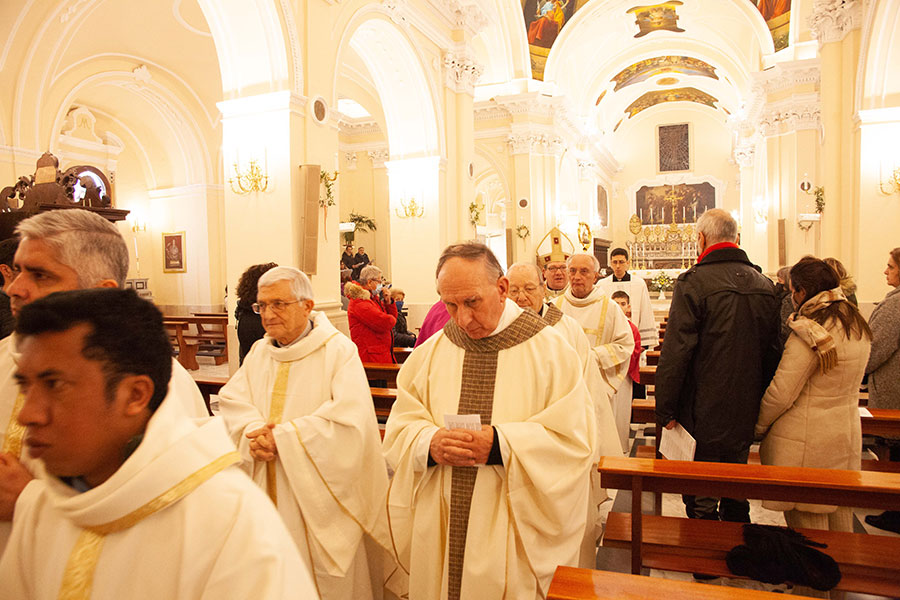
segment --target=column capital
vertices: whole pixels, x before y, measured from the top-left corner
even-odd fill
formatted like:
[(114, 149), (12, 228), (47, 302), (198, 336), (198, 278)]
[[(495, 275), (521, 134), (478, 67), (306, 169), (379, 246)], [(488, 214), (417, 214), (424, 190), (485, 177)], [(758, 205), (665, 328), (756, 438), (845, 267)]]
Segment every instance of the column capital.
[(458, 93), (464, 93), (474, 96), (474, 87), (484, 71), (484, 67), (475, 60), (469, 53), (462, 49), (447, 51), (443, 56), (443, 63), (446, 87)]
[(378, 148), (376, 149), (368, 150), (367, 154), (369, 158), (373, 163), (373, 168), (379, 169), (381, 168), (385, 168), (385, 164), (390, 158), (390, 153), (388, 148)]
[(787, 132), (821, 128), (821, 105), (818, 93), (796, 95), (781, 101), (769, 104), (764, 107), (757, 123), (757, 129), (760, 134), (767, 137)]
[(863, 20), (863, 0), (814, 0), (812, 13), (808, 19), (808, 23), (813, 37), (818, 40), (819, 48), (828, 43), (841, 41), (852, 30), (860, 27)]

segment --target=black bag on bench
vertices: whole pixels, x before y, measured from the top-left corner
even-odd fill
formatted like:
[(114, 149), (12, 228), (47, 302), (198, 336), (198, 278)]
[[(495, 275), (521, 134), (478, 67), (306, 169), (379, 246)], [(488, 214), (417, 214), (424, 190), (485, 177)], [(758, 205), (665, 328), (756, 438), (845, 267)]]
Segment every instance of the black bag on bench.
[(789, 582), (822, 591), (832, 590), (840, 581), (841, 575), (839, 567), (834, 558), (814, 548), (826, 548), (826, 544), (814, 542), (792, 528), (753, 524), (747, 524), (742, 527), (745, 544), (734, 547), (726, 556), (726, 562), (729, 569), (734, 574), (771, 584)]

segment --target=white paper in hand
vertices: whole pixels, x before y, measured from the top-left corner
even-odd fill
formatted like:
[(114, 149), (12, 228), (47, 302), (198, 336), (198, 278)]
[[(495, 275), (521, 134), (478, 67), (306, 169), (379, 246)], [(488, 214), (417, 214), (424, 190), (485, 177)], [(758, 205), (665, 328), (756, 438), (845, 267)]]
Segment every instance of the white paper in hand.
[(476, 431), (481, 431), (482, 427), (480, 415), (476, 414), (464, 415), (451, 415), (447, 414), (444, 418), (444, 424), (447, 429), (460, 429)]
[(662, 455), (669, 460), (692, 461), (696, 450), (696, 441), (686, 429), (685, 430), (681, 424), (677, 423), (673, 429), (663, 429), (659, 450)]

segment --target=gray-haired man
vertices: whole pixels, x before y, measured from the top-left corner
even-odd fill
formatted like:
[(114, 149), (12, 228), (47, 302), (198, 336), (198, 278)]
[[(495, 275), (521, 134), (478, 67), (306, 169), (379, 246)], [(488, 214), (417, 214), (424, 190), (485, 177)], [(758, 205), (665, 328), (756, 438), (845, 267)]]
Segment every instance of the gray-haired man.
[[(6, 290), (10, 298), (12, 312), (15, 317), (23, 307), (54, 292), (100, 287), (123, 287), (128, 271), (129, 258), (126, 244), (115, 225), (94, 213), (78, 208), (41, 213), (21, 222), (16, 229), (20, 242), (14, 258), (15, 278)], [(15, 368), (16, 337), (12, 335), (0, 341), (0, 553), (5, 546), (16, 499), (31, 478), (30, 460), (23, 452), (24, 427), (17, 424), (16, 419), (24, 401), (13, 376)], [(170, 389), (177, 387), (188, 416), (199, 418), (208, 416), (202, 396), (190, 375), (174, 359)]]

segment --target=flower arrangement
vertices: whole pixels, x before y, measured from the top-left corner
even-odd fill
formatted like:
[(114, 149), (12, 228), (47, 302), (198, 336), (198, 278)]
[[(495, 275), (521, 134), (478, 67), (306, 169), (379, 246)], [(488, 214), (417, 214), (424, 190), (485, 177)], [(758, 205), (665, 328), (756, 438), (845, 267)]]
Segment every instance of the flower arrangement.
[(825, 207), (824, 186), (816, 186), (813, 191), (815, 198), (816, 213), (822, 214)]
[(661, 272), (655, 277), (651, 280), (657, 290), (663, 292), (669, 290), (675, 281), (665, 272)]

